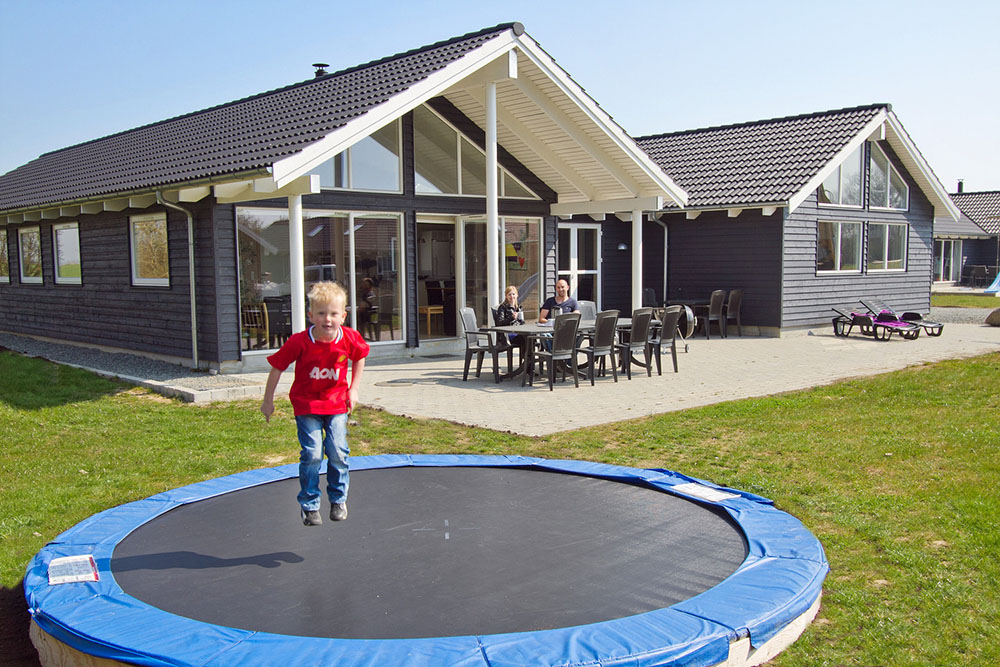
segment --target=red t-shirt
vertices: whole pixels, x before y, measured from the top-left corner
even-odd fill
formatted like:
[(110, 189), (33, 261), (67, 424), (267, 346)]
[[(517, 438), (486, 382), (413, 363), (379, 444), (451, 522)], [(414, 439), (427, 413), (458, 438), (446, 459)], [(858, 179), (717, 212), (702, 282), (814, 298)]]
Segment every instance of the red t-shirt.
[(295, 416), (314, 414), (323, 415), (348, 413), (348, 359), (353, 363), (367, 357), (370, 346), (356, 330), (346, 327), (341, 327), (339, 336), (329, 343), (315, 340), (310, 329), (292, 335), (278, 351), (266, 358), (271, 366), (283, 371), (294, 362), (296, 366), (293, 382), (289, 393)]

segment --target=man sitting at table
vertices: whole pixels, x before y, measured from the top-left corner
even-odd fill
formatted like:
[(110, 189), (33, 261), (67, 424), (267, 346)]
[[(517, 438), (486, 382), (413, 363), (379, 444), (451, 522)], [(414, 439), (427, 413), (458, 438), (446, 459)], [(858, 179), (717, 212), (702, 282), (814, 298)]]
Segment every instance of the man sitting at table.
[(569, 283), (564, 279), (559, 279), (556, 284), (556, 295), (547, 299), (541, 306), (538, 321), (541, 324), (548, 322), (550, 314), (554, 317), (555, 315), (575, 312), (579, 312), (577, 301), (569, 295)]

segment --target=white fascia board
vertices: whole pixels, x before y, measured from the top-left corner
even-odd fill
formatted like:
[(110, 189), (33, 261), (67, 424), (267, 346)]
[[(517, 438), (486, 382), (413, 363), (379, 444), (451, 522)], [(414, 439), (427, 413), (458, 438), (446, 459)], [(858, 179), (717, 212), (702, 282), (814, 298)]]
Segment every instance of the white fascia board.
[(955, 222), (959, 219), (961, 213), (939, 180), (893, 112), (889, 110), (887, 122), (891, 132), (887, 133), (887, 140), (897, 154), (904, 152), (916, 166), (930, 191), (924, 192), (935, 206), (936, 211), (940, 206)]
[(888, 118), (884, 108), (859, 132), (852, 138), (850, 142), (806, 183), (807, 184), (789, 199), (788, 209), (789, 213), (797, 209), (813, 191), (817, 189), (826, 179), (833, 172), (861, 145), (875, 132), (879, 130), (879, 126)]
[(520, 48), (531, 61), (559, 86), (562, 91), (571, 99), (636, 163), (651, 180), (681, 207), (687, 204), (688, 196), (635, 142), (559, 65), (526, 33), (516, 38)]
[(615, 214), (619, 212), (646, 211), (659, 211), (663, 206), (663, 196), (648, 196), (643, 197), (609, 200), (582, 202), (555, 203), (550, 206), (550, 214), (556, 216), (593, 215)]
[(342, 151), (435, 96), (442, 93), (517, 45), (513, 30), (509, 29), (461, 58), (382, 104), (375, 107), (297, 153), (274, 163), (272, 167), (273, 177), (279, 188), (285, 186), (288, 182), (305, 174)]
[(315, 194), (320, 192), (320, 176), (313, 174), (306, 174), (288, 182), (281, 187), (277, 187), (275, 181), (270, 177), (215, 186), (215, 195), (218, 203), (225, 204), (249, 202), (263, 200), (287, 197), (295, 195)]

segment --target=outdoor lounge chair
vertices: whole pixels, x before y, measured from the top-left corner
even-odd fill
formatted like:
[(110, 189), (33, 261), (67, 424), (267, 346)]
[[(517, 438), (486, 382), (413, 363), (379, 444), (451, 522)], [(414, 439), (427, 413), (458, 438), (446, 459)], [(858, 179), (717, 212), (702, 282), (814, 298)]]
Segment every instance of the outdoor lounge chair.
[(870, 336), (881, 341), (888, 341), (894, 333), (898, 333), (903, 339), (912, 340), (919, 336), (920, 328), (914, 324), (897, 319), (879, 319), (871, 313), (863, 313), (842, 308), (835, 307), (831, 309), (838, 315), (832, 321), (835, 335), (839, 337), (848, 337), (856, 325), (862, 335)]
[(897, 316), (894, 310), (882, 301), (876, 298), (870, 297), (860, 299), (863, 306), (873, 315), (890, 314), (900, 320), (914, 324), (922, 328), (925, 333), (929, 336), (936, 337), (942, 334), (944, 325), (942, 323), (926, 320), (923, 317), (921, 313), (911, 311), (903, 312), (901, 315)]

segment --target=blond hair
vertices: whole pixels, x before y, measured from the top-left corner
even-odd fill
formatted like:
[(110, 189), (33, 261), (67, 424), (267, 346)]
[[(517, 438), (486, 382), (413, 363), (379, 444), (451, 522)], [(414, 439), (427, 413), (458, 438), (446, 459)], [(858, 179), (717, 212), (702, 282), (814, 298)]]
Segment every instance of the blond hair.
[[(508, 295), (512, 292), (518, 293), (517, 287), (513, 285), (509, 285), (505, 287), (504, 296), (504, 300), (506, 303)], [(518, 298), (515, 298), (514, 303), (515, 308), (519, 307)]]
[(346, 308), (347, 300), (346, 290), (338, 283), (330, 281), (316, 282), (308, 292), (309, 306), (311, 312), (316, 304), (326, 304), (339, 305)]

